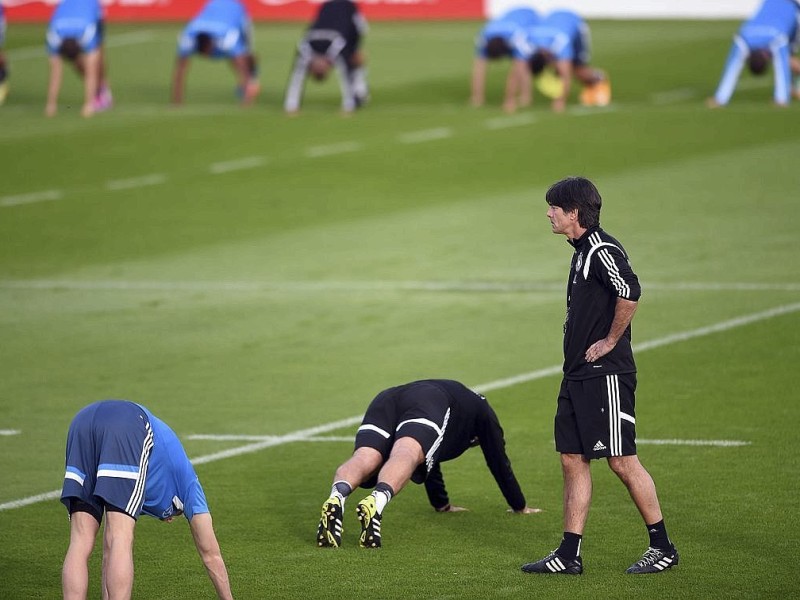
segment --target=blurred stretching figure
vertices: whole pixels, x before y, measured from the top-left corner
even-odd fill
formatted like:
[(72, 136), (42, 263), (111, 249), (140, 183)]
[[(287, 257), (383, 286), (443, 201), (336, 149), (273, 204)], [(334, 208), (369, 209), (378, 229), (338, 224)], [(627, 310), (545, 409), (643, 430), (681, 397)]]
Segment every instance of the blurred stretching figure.
[(556, 113), (565, 111), (573, 77), (585, 87), (580, 102), (589, 105), (606, 105), (610, 100), (610, 86), (604, 71), (589, 66), (590, 56), (590, 30), (585, 21), (573, 11), (559, 10), (549, 14), (530, 30), (529, 42), (534, 50), (529, 60), (529, 66), (534, 76), (539, 76), (548, 66), (554, 68), (560, 82), (560, 94), (556, 95), (552, 101), (552, 108)]
[(321, 547), (339, 547), (342, 541), (343, 511), (346, 499), (357, 486), (375, 489), (358, 503), (356, 510), (361, 526), (360, 547), (381, 548), (381, 521), (384, 507), (410, 480), (417, 484), (424, 483), (431, 504), (437, 512), (459, 512), (467, 509), (450, 504), (439, 464), (458, 457), (472, 446), (480, 445), (489, 468), (512, 511), (523, 514), (537, 513), (539, 509), (529, 508), (506, 455), (504, 435), (496, 414), (483, 396), (452, 380), (422, 380), (387, 389), (379, 393), (369, 405), (356, 435), (354, 454), (336, 470), (330, 497), (323, 503), (317, 534), (317, 544)]
[(62, 0), (53, 13), (46, 35), (46, 41), (50, 67), (45, 115), (52, 117), (57, 113), (57, 103), (63, 77), (63, 61), (66, 60), (72, 64), (84, 82), (84, 102), (81, 111), (82, 116), (89, 117), (98, 112), (109, 109), (112, 105), (112, 96), (106, 77), (106, 70), (103, 46), (104, 25), (99, 0)]
[(226, 59), (230, 61), (237, 81), (236, 93), (243, 105), (251, 105), (260, 91), (258, 76), (257, 60), (252, 50), (252, 25), (245, 8), (239, 0), (209, 0), (200, 11), (187, 25), (179, 38), (177, 58), (173, 77), (172, 100), (174, 104), (182, 104), (184, 97), (184, 92), (190, 57), (194, 54), (211, 59)]
[(476, 40), (471, 85), (471, 104), (475, 107), (481, 107), (485, 102), (485, 92), (488, 61), (494, 61), (507, 57), (513, 61), (506, 79), (504, 110), (511, 113), (518, 107), (528, 106), (531, 102), (531, 78), (526, 62), (531, 53), (528, 41), (528, 29), (539, 22), (539, 14), (531, 8), (524, 7), (510, 10), (496, 18), (488, 21), (481, 30)]
[(631, 574), (658, 573), (678, 564), (679, 556), (667, 533), (653, 480), (639, 460), (636, 447), (635, 414), (636, 366), (631, 346), (631, 324), (641, 292), (639, 281), (620, 242), (600, 228), (601, 197), (593, 182), (581, 177), (571, 177), (553, 184), (546, 193), (547, 214), (553, 234), (565, 235), (574, 251), (567, 283), (567, 311), (564, 325), (563, 374), (554, 423), (555, 446), (560, 455), (563, 478), (564, 532), (559, 547), (541, 560), (523, 565), (522, 572), (576, 575), (583, 571), (580, 547), (592, 497), (592, 478), (590, 461), (603, 458), (625, 486), (645, 523), (649, 537), (649, 546), (642, 557), (626, 570)]
[(6, 27), (6, 22), (3, 5), (0, 2), (0, 107), (5, 101), (8, 94), (8, 68), (3, 49), (5, 41)]
[(188, 519), (195, 545), (219, 598), (227, 600), (232, 598), (226, 566), (222, 557), (203, 489), (177, 436), (166, 424), (141, 405), (124, 400), (105, 400), (88, 405), (77, 413), (69, 428), (66, 446), (66, 469), (61, 497), (70, 514), (70, 540), (63, 566), (62, 583), (64, 600), (86, 599), (89, 582), (89, 561), (104, 514), (107, 520), (103, 532), (102, 595), (104, 599), (130, 598), (134, 576), (133, 549), (134, 529), (139, 515), (143, 513), (167, 522), (182, 514)]
[[(800, 17), (800, 4), (795, 0), (764, 0), (755, 15), (743, 24), (736, 35), (726, 61), (722, 77), (714, 96), (706, 102), (712, 108), (726, 105), (732, 96), (745, 63), (753, 74), (758, 75), (764, 74), (772, 61), (774, 72), (774, 103), (779, 106), (788, 106), (792, 92), (792, 72), (796, 75), (800, 74), (800, 60), (791, 54), (798, 48), (798, 33)], [(800, 90), (794, 89), (795, 98), (800, 98)]]
[(285, 95), (284, 110), (291, 115), (298, 113), (301, 105), (307, 75), (311, 75), (316, 81), (321, 82), (326, 79), (331, 69), (335, 67), (339, 74), (342, 101), (341, 108), (346, 115), (362, 106), (369, 98), (366, 76), (365, 59), (360, 47), (362, 36), (367, 32), (367, 23), (352, 0), (328, 0), (321, 5), (314, 20), (298, 45), (295, 59)]

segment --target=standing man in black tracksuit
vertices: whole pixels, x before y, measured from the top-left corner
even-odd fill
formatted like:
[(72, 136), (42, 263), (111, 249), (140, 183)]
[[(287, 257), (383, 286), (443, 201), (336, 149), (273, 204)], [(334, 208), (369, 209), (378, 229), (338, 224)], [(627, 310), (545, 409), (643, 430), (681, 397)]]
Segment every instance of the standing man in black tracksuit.
[(424, 483), (432, 506), (439, 512), (456, 512), (464, 509), (450, 504), (438, 463), (456, 458), (472, 446), (480, 445), (487, 464), (511, 509), (516, 513), (527, 514), (541, 512), (528, 506), (506, 455), (503, 431), (495, 413), (485, 398), (456, 381), (439, 379), (416, 381), (387, 389), (379, 393), (369, 405), (356, 435), (354, 454), (336, 470), (330, 497), (323, 504), (317, 534), (317, 544), (321, 547), (337, 547), (341, 545), (343, 508), (348, 495), (358, 486), (376, 489), (358, 503), (356, 512), (361, 524), (360, 546), (374, 549), (381, 546), (381, 520), (384, 507), (410, 480), (417, 484)]
[(367, 24), (354, 1), (348, 0), (327, 0), (322, 5), (302, 40), (298, 43), (296, 56), (285, 94), (284, 110), (292, 116), (300, 111), (306, 78), (310, 74), (316, 81), (324, 81), (332, 69), (336, 69), (339, 74), (343, 113), (349, 114), (366, 102), (369, 96), (364, 55), (360, 48), (362, 38), (367, 30)]
[(567, 288), (567, 312), (564, 327), (564, 374), (559, 394), (555, 423), (555, 446), (560, 454), (564, 480), (564, 533), (560, 546), (542, 560), (523, 565), (522, 570), (528, 573), (579, 574), (583, 571), (580, 545), (591, 501), (592, 487), (590, 460), (607, 458), (609, 466), (626, 486), (647, 527), (650, 538), (649, 549), (625, 572), (635, 574), (660, 572), (678, 564), (679, 556), (666, 531), (654, 483), (636, 455), (635, 414), (636, 367), (632, 353), (630, 324), (636, 310), (641, 288), (622, 245), (599, 227), (601, 196), (592, 182), (581, 177), (570, 177), (554, 184), (547, 192), (548, 215), (553, 233), (566, 235), (574, 250)]

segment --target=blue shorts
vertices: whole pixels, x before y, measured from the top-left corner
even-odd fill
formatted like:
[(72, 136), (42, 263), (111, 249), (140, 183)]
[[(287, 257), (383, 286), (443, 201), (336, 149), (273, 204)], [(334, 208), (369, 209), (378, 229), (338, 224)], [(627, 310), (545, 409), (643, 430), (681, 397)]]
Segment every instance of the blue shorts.
[(87, 53), (100, 48), (103, 42), (104, 28), (104, 23), (101, 19), (95, 22), (89, 22), (79, 26), (69, 23), (63, 26), (58, 23), (52, 23), (46, 34), (46, 46), (49, 55), (55, 55), (59, 53), (61, 46), (65, 39), (72, 38), (77, 40), (83, 52)]
[(61, 497), (61, 501), (71, 510), (76, 500), (93, 508), (92, 514), (102, 515), (105, 506), (111, 506), (136, 519), (140, 513), (145, 496), (145, 485), (148, 462), (153, 445), (153, 435), (148, 417), (144, 410), (133, 402), (117, 400), (106, 400), (89, 405), (77, 413), (69, 428), (66, 447), (66, 469)]

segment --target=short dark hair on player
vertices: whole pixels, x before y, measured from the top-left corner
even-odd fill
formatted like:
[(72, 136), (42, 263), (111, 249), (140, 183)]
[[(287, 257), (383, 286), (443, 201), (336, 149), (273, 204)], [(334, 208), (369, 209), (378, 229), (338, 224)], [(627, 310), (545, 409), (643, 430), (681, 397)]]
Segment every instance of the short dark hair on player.
[(195, 35), (195, 48), (196, 52), (200, 54), (207, 55), (211, 53), (213, 49), (213, 38), (209, 33), (201, 32)]
[(547, 57), (543, 52), (539, 51), (534, 53), (528, 60), (528, 65), (530, 70), (533, 75), (539, 75), (544, 69), (548, 62)]
[(599, 217), (602, 204), (602, 199), (598, 190), (590, 180), (582, 177), (568, 177), (557, 182), (550, 187), (546, 193), (546, 201), (549, 205), (559, 207), (567, 213), (577, 209), (579, 225), (586, 229), (599, 225)]
[(77, 39), (72, 37), (63, 39), (58, 51), (59, 55), (70, 61), (75, 61), (82, 51), (82, 49)]
[(761, 75), (765, 73), (771, 61), (771, 55), (768, 49), (759, 49), (751, 52), (747, 61), (748, 67), (752, 74), (757, 75)]
[(486, 44), (486, 53), (488, 58), (493, 59), (497, 59), (502, 57), (511, 55), (511, 49), (506, 41), (501, 37), (491, 37)]

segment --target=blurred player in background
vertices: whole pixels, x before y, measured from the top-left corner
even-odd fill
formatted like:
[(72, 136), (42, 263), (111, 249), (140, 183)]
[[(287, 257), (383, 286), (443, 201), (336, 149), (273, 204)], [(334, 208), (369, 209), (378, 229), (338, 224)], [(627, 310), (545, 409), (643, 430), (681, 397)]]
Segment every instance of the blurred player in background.
[(573, 77), (584, 86), (581, 101), (583, 105), (607, 105), (610, 101), (610, 85), (604, 71), (589, 66), (590, 54), (590, 31), (588, 26), (580, 16), (573, 12), (565, 10), (557, 10), (548, 14), (530, 30), (529, 41), (534, 50), (529, 59), (529, 67), (535, 77), (542, 76), (546, 68), (552, 68), (560, 81), (560, 86), (552, 101), (552, 109), (557, 112), (565, 111)]
[(346, 115), (365, 104), (369, 97), (364, 54), (360, 49), (361, 41), (367, 30), (367, 24), (355, 3), (350, 0), (327, 0), (322, 5), (302, 40), (298, 43), (296, 56), (285, 94), (284, 109), (290, 116), (299, 112), (307, 76), (311, 75), (318, 82), (323, 82), (334, 67), (338, 72), (342, 99), (341, 108)]
[[(800, 76), (800, 60), (791, 53), (797, 51), (800, 14), (800, 4), (795, 0), (764, 0), (754, 16), (744, 23), (734, 37), (733, 43), (727, 58), (722, 77), (714, 96), (707, 101), (708, 105), (713, 108), (726, 105), (732, 96), (745, 63), (753, 74), (760, 75), (766, 72), (771, 62), (773, 66), (775, 80), (773, 98), (776, 105), (785, 107), (789, 104), (792, 93), (792, 73)], [(795, 88), (794, 93), (795, 97), (800, 98), (800, 89)]]
[(63, 77), (63, 64), (65, 60), (71, 63), (84, 81), (84, 102), (81, 112), (82, 116), (89, 117), (95, 113), (109, 109), (112, 105), (112, 95), (107, 79), (103, 45), (104, 37), (104, 24), (99, 0), (62, 0), (53, 13), (46, 35), (47, 50), (49, 55), (50, 70), (45, 115), (53, 117), (57, 112), (57, 103)]
[(105, 400), (88, 405), (77, 413), (69, 428), (66, 447), (66, 469), (61, 498), (70, 514), (70, 540), (62, 571), (63, 598), (70, 600), (86, 598), (89, 584), (89, 562), (104, 513), (107, 521), (103, 533), (102, 598), (130, 598), (134, 579), (133, 550), (134, 529), (139, 515), (143, 513), (167, 522), (182, 514), (186, 517), (198, 552), (220, 599), (232, 599), (227, 571), (214, 530), (204, 491), (178, 438), (166, 424), (141, 405), (124, 400)]
[(476, 40), (471, 83), (471, 104), (475, 107), (481, 107), (485, 102), (485, 91), (488, 62), (508, 57), (513, 61), (506, 80), (506, 87), (503, 107), (506, 112), (513, 112), (516, 108), (531, 105), (531, 79), (526, 62), (531, 53), (528, 41), (528, 30), (539, 22), (539, 14), (530, 7), (521, 7), (510, 10), (496, 18), (488, 21), (480, 32)]
[(458, 457), (472, 446), (480, 445), (487, 464), (512, 511), (516, 513), (528, 514), (541, 511), (528, 506), (506, 455), (504, 435), (496, 414), (483, 396), (453, 380), (422, 380), (387, 389), (378, 394), (368, 407), (356, 435), (354, 454), (336, 470), (330, 497), (323, 503), (316, 541), (320, 547), (337, 547), (341, 545), (343, 511), (346, 499), (357, 486), (376, 489), (358, 503), (356, 512), (361, 523), (360, 547), (381, 548), (381, 523), (383, 511), (387, 504), (410, 480), (417, 484), (424, 483), (429, 500), (437, 512), (459, 512), (467, 509), (450, 504), (439, 464)]
[(545, 194), (552, 233), (563, 235), (574, 249), (567, 284), (567, 311), (564, 325), (563, 374), (554, 423), (555, 446), (560, 455), (563, 478), (564, 533), (559, 547), (541, 560), (522, 565), (523, 572), (530, 573), (580, 575), (583, 571), (580, 548), (592, 497), (591, 461), (605, 458), (608, 465), (626, 487), (646, 526), (649, 537), (649, 547), (641, 558), (627, 569), (628, 574), (659, 573), (678, 564), (678, 553), (667, 534), (654, 482), (637, 457), (635, 415), (636, 366), (631, 345), (631, 324), (641, 293), (641, 287), (622, 245), (600, 227), (601, 197), (593, 182), (581, 177), (570, 177), (553, 184)]
[(252, 50), (252, 24), (245, 8), (239, 0), (209, 0), (195, 17), (187, 25), (179, 38), (177, 58), (173, 77), (172, 102), (180, 105), (183, 101), (190, 56), (194, 54), (212, 59), (229, 59), (237, 80), (237, 95), (244, 106), (252, 104), (260, 91), (258, 76), (257, 60)]
[(4, 103), (8, 94), (8, 67), (3, 49), (5, 41), (6, 27), (6, 22), (3, 5), (0, 2), (0, 106)]

